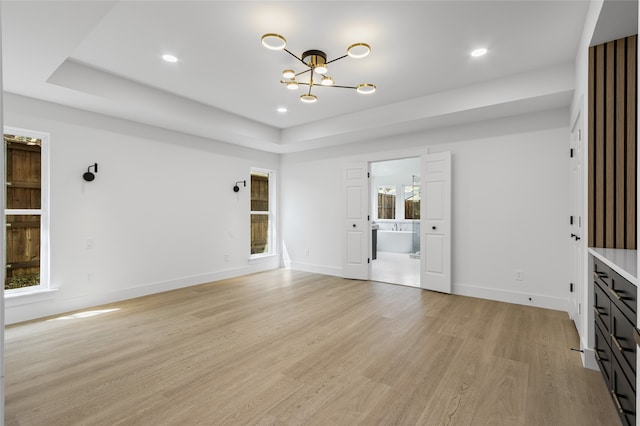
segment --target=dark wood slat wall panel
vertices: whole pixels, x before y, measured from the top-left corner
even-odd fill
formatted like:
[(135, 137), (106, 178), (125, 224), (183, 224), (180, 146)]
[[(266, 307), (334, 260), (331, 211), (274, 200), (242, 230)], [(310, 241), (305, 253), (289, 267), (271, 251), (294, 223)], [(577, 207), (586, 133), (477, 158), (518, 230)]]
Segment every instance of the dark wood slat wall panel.
[(595, 246), (600, 247), (604, 247), (605, 243), (605, 210), (605, 196), (604, 192), (605, 188), (605, 165), (604, 161), (605, 157), (605, 145), (604, 141), (605, 137), (604, 131), (605, 127), (604, 115), (605, 103), (605, 71), (604, 67), (605, 61), (605, 45), (596, 46), (595, 59), (595, 92), (593, 100), (595, 101), (594, 133), (595, 141), (595, 209), (593, 218), (595, 222)]
[(615, 215), (609, 215), (615, 217), (615, 247), (622, 247), (626, 246), (626, 227), (617, 225), (625, 223), (626, 219), (626, 130), (626, 114), (620, 113), (625, 111), (626, 101), (626, 39), (620, 39), (615, 44), (615, 112), (614, 116), (615, 122), (615, 165), (614, 169), (615, 175)]
[(636, 74), (637, 36), (632, 36), (589, 48), (589, 124), (588, 171), (589, 246), (600, 247), (636, 249), (636, 187), (637, 165), (636, 156), (637, 148), (636, 144), (637, 78)]
[(625, 246), (628, 248), (637, 248), (637, 172), (637, 36), (626, 37), (627, 44), (626, 55), (627, 53), (626, 68), (627, 66), (626, 79), (626, 112), (627, 116), (626, 121), (626, 150), (627, 156), (626, 177), (627, 181), (626, 188), (626, 223), (627, 229)]
[[(587, 225), (588, 233), (588, 246), (595, 247), (596, 232), (595, 227), (595, 198), (595, 143), (591, 142), (588, 144), (588, 216), (589, 220)], [(590, 47), (588, 57), (588, 99), (593, 101), (595, 94), (595, 49)], [(588, 110), (588, 134), (592, 142), (595, 134), (594, 123), (595, 125), (595, 111), (590, 102)]]
[(616, 147), (615, 143), (616, 91), (615, 81), (616, 73), (616, 55), (615, 41), (611, 41), (605, 45), (605, 87), (604, 91), (605, 101), (604, 112), (605, 116), (604, 121), (604, 147), (605, 151), (604, 156), (604, 182), (605, 186), (604, 191), (604, 196), (605, 204), (604, 209), (605, 213), (604, 220), (604, 247), (615, 247), (616, 243), (615, 237), (616, 209)]
[(605, 247), (615, 247), (615, 186), (616, 182), (615, 177), (615, 103), (615, 42), (610, 42), (605, 45), (605, 119), (605, 187), (604, 191), (605, 197)]

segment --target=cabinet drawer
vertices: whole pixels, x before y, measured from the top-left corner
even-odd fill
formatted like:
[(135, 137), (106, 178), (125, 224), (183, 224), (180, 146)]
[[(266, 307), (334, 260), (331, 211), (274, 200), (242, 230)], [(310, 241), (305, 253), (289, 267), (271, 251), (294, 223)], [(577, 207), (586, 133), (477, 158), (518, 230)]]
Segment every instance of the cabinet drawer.
[(612, 302), (616, 304), (625, 315), (635, 324), (636, 320), (636, 311), (637, 287), (621, 276), (612, 270), (610, 272), (609, 291), (612, 297), (611, 298)]
[(595, 321), (602, 327), (604, 332), (608, 335), (610, 331), (610, 316), (611, 304), (609, 296), (605, 293), (606, 289), (601, 288), (599, 284), (596, 281), (594, 284), (594, 305), (593, 305)]
[(595, 352), (595, 356), (608, 388), (611, 389), (611, 350), (609, 346), (609, 342), (610, 338), (609, 335), (603, 332), (598, 324), (595, 325), (595, 343), (594, 348)]
[(595, 282), (599, 282), (604, 288), (610, 287), (611, 275), (611, 269), (598, 259), (594, 257), (593, 259), (594, 261), (593, 268), (594, 266), (593, 277)]
[(635, 392), (624, 374), (617, 363), (613, 361), (612, 366), (612, 371), (611, 396), (614, 401), (615, 407), (618, 412), (623, 423), (629, 426), (635, 426), (636, 422), (635, 418), (636, 402)]
[(611, 340), (610, 344), (611, 350), (619, 361), (626, 375), (630, 378), (635, 377), (636, 365), (636, 348), (637, 346), (633, 337), (634, 330), (634, 326), (618, 308), (615, 304), (611, 304), (611, 323), (610, 334)]

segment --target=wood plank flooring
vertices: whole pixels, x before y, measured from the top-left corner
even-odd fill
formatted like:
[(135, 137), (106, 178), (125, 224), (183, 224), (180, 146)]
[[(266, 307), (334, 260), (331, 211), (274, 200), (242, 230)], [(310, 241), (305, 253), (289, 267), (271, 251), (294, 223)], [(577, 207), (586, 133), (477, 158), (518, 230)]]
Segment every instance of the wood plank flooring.
[(566, 313), (457, 296), (445, 295), (408, 287), (350, 280), (287, 270), (277, 270), (154, 295), (51, 318), (6, 327), (6, 425), (498, 425), (620, 425), (600, 373), (583, 369), (578, 354), (569, 348), (578, 345), (577, 333)]

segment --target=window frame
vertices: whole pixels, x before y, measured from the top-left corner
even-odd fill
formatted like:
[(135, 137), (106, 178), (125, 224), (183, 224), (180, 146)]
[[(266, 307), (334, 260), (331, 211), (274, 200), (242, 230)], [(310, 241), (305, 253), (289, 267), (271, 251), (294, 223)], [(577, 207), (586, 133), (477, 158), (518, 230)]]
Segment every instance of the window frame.
[[(412, 198), (416, 195), (414, 192), (410, 198), (405, 198), (407, 191), (406, 193), (407, 188), (412, 188), (411, 193), (415, 191), (413, 188), (418, 187), (418, 191), (417, 195), (420, 197), (418, 200), (419, 204), (421, 202), (420, 184), (403, 184), (403, 195), (404, 193), (403, 200), (403, 220), (420, 220), (420, 207), (418, 206), (417, 212), (418, 216), (417, 218), (411, 217), (413, 218), (407, 218), (407, 211), (406, 207), (408, 199)], [(417, 201), (411, 201), (415, 203)]]
[[(6, 146), (4, 139), (4, 134), (9, 134), (27, 137), (37, 138), (41, 140), (40, 160), (41, 166), (40, 188), (41, 192), (41, 202), (40, 209), (6, 209), (6, 184), (4, 189), (3, 187), (5, 201), (4, 212), (5, 222), (8, 215), (40, 215), (40, 285), (4, 290), (5, 297), (49, 291), (50, 289), (50, 134), (45, 132), (31, 130), (9, 126), (4, 126), (3, 131), (4, 168), (6, 174)], [(6, 246), (6, 227), (4, 227), (3, 232), (4, 241), (3, 246)], [(5, 251), (3, 261), (3, 266), (6, 267), (6, 253)]]
[[(256, 214), (269, 216), (268, 218), (267, 252), (261, 253), (251, 254), (251, 220), (249, 220), (249, 252), (250, 256), (249, 259), (258, 259), (277, 255), (277, 251), (275, 242), (277, 241), (276, 234), (276, 171), (269, 169), (255, 167), (251, 167), (250, 172), (250, 177), (249, 182), (250, 186), (249, 191), (249, 216)], [(259, 174), (267, 174), (268, 178), (269, 196), (268, 211), (255, 211), (251, 210), (251, 177), (254, 173)]]
[[(397, 202), (398, 198), (397, 193), (398, 193), (396, 185), (386, 184), (376, 185), (376, 203), (375, 220), (382, 222), (386, 221), (389, 222), (393, 222), (397, 220), (398, 215)], [(393, 207), (391, 207), (393, 216), (392, 218), (380, 218), (379, 214), (381, 208), (379, 200), (381, 195), (389, 195), (393, 196)], [(381, 193), (380, 190), (384, 188), (392, 189), (394, 193)]]

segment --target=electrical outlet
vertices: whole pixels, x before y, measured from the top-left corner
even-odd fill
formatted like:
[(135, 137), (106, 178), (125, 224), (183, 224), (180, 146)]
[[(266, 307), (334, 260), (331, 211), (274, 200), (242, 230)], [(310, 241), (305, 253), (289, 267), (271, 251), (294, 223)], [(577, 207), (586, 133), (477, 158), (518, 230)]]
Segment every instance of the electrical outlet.
[(229, 254), (225, 254), (224, 259), (225, 257), (225, 262), (229, 262), (230, 260), (230, 256)]
[(87, 239), (86, 242), (86, 249), (92, 249), (94, 245), (93, 239)]
[(515, 280), (519, 281), (523, 281), (524, 279), (524, 274), (523, 270), (518, 269), (516, 270), (515, 271)]
[(306, 250), (306, 256), (308, 257), (310, 255), (310, 251), (308, 247)]

